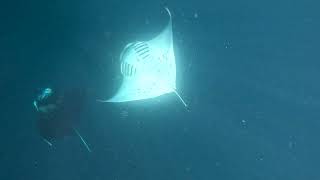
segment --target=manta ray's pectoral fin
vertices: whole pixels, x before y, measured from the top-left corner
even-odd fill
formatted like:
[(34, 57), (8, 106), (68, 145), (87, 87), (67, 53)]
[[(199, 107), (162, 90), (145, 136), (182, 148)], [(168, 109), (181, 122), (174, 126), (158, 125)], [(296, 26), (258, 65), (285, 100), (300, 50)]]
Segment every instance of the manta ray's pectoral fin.
[(82, 142), (85, 146), (89, 152), (92, 152), (85, 140), (84, 140), (80, 134), (77, 130), (78, 129), (73, 128), (76, 134), (78, 135)]
[(165, 28), (154, 38), (149, 41), (149, 43), (154, 45), (162, 49), (166, 49), (171, 47), (173, 42), (172, 24), (172, 18), (170, 10), (166, 7), (165, 8), (169, 16), (169, 19), (167, 24)]

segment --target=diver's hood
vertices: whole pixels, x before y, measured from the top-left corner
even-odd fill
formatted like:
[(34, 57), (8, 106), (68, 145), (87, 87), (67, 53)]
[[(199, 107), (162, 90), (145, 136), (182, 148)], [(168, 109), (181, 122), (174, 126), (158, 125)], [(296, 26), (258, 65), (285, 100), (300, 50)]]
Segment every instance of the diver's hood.
[(37, 111), (43, 112), (47, 112), (51, 109), (55, 108), (56, 106), (54, 101), (53, 90), (50, 88), (44, 88), (33, 102), (33, 104)]

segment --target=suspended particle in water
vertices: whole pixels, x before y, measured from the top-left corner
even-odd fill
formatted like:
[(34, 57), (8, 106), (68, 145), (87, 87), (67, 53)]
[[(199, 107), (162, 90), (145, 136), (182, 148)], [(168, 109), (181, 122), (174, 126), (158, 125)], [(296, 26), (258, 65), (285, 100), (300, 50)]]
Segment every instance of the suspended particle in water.
[(197, 19), (198, 17), (198, 13), (196, 13), (198, 12), (194, 13), (194, 18)]

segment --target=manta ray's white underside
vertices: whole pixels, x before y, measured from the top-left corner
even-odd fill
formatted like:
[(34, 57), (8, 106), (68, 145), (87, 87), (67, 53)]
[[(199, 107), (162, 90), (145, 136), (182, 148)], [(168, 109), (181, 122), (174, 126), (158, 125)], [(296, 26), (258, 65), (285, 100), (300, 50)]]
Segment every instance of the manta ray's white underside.
[(139, 41), (127, 44), (121, 53), (120, 58), (121, 63), (120, 70), (123, 77), (123, 81), (121, 86), (115, 95), (110, 99), (103, 102), (122, 102), (154, 98), (164, 94), (175, 92), (186, 107), (185, 103), (176, 91), (176, 65), (173, 47), (172, 26), (172, 21), (171, 14), (168, 8), (166, 8), (170, 18), (167, 25), (159, 35), (148, 41)]

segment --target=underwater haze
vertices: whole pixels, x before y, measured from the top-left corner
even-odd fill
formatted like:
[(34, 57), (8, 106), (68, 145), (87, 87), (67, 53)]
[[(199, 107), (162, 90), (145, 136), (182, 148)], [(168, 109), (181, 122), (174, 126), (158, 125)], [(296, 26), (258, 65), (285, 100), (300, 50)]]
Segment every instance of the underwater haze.
[[(319, 41), (320, 24), (319, 1), (269, 0), (262, 1), (252, 0), (210, 0), (140, 1), (99, 0), (87, 1), (78, 0), (30, 1), (15, 0), (0, 2), (0, 180), (226, 180), (320, 180), (320, 68)], [(96, 99), (108, 99), (114, 95), (121, 83), (119, 55), (129, 42), (148, 40), (158, 34), (166, 25), (168, 17), (165, 7), (169, 8), (172, 14), (174, 51), (177, 65), (177, 90), (189, 106), (187, 110), (174, 93), (146, 100), (120, 103), (100, 103)], [(88, 152), (78, 137), (72, 136), (57, 140), (50, 146), (39, 136), (36, 126), (37, 115), (33, 103), (40, 88), (51, 87), (59, 89), (85, 88), (89, 93), (77, 127), (93, 152)]]

